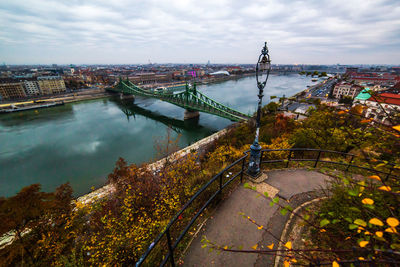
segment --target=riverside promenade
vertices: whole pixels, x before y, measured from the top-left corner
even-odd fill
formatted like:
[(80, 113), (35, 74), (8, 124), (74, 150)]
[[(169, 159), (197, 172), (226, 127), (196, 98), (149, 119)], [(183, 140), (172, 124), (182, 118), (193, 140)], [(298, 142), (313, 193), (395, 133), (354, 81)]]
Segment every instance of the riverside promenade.
[[(282, 216), (276, 204), (272, 208), (269, 204), (270, 200), (263, 195), (266, 191), (272, 199), (276, 196), (280, 197), (280, 202), (295, 208), (316, 198), (321, 189), (326, 188), (329, 177), (318, 172), (301, 169), (293, 170), (275, 170), (266, 172), (269, 178), (259, 183), (247, 182), (257, 190), (245, 188), (242, 184), (235, 189), (227, 199), (222, 202), (211, 217), (205, 223), (195, 237), (182, 260), (181, 265), (186, 266), (274, 266), (276, 257), (252, 253), (242, 253), (222, 252), (218, 254), (215, 250), (210, 252), (208, 248), (202, 248), (201, 240), (203, 236), (214, 243), (223, 246), (233, 246), (237, 249), (240, 245), (245, 250), (251, 250), (255, 244), (260, 249), (264, 249), (273, 242), (276, 248), (280, 243), (275, 238), (280, 238), (291, 213)], [(270, 231), (270, 233), (257, 229), (257, 226), (244, 217), (239, 213), (243, 213)]]

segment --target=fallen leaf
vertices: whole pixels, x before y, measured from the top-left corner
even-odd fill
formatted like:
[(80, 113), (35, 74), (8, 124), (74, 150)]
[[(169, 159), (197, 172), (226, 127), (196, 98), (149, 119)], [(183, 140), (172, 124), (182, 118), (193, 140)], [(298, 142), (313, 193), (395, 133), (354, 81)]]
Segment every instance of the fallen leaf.
[(270, 244), (272, 245), (267, 246), (268, 248), (272, 250), (274, 246), (274, 243)]
[(250, 248), (253, 248), (255, 250), (257, 250), (258, 244), (255, 244), (255, 245)]

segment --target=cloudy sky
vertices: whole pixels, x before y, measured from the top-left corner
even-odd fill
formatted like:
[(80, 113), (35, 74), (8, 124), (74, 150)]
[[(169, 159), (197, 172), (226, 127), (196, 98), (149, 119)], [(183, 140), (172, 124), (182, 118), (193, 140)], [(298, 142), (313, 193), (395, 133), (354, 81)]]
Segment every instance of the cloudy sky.
[(400, 0), (306, 0), (300, 1), (288, 0), (93, 0), (0, 0), (0, 63), (13, 64), (101, 64), (166, 63), (205, 63), (209, 60), (213, 63), (252, 63), (256, 61), (264, 41), (268, 41), (272, 63), (337, 64), (400, 64)]

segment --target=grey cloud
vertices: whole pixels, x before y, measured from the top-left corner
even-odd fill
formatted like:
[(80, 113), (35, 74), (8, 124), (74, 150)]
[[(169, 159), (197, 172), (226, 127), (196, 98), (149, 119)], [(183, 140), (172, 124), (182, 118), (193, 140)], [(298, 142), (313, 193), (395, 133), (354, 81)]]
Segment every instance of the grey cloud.
[(251, 0), (246, 3), (242, 1), (216, 1), (212, 0), (194, 1), (184, 0), (162, 1), (95, 0), (83, 1), (16, 0), (8, 3), (0, 3), (0, 58), (8, 63), (141, 63), (150, 59), (154, 62), (205, 62), (209, 59), (213, 62), (227, 62), (252, 63), (264, 40), (268, 40), (272, 57), (275, 63), (338, 63), (338, 54), (342, 56), (341, 63), (398, 63), (400, 59), (400, 6), (396, 0), (390, 1), (342, 0), (329, 1)]

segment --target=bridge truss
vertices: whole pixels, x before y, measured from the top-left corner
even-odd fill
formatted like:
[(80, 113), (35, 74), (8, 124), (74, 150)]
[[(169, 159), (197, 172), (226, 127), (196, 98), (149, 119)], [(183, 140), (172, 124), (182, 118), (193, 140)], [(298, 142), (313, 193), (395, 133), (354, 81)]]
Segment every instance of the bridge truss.
[(131, 94), (144, 97), (156, 98), (170, 103), (186, 109), (186, 110), (203, 112), (219, 116), (234, 121), (242, 121), (247, 120), (249, 116), (226, 106), (210, 98), (196, 90), (196, 85), (190, 86), (186, 83), (185, 90), (177, 93), (169, 91), (155, 91), (142, 89), (128, 80), (120, 80), (118, 84), (107, 90), (127, 94)]

